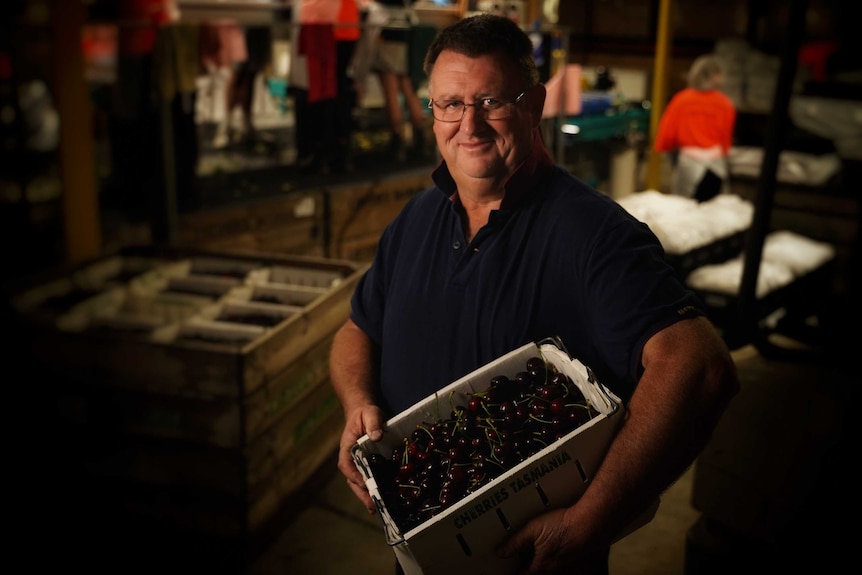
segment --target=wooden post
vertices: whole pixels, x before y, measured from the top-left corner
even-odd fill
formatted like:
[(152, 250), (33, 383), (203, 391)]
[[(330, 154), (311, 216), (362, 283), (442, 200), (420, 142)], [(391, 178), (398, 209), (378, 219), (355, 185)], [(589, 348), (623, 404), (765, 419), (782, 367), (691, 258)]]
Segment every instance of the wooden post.
[(532, 23), (538, 20), (542, 17), (542, 10), (543, 0), (526, 0), (525, 13), (525, 22), (522, 22), (522, 26), (526, 27), (530, 27)]
[(658, 22), (651, 102), (650, 131), (646, 180), (646, 188), (658, 190), (661, 182), (661, 154), (652, 150), (652, 144), (655, 138), (667, 95), (667, 78), (668, 74), (669, 48), (672, 44), (670, 21), (672, 0), (661, 0)]
[(52, 38), (52, 62), (56, 103), (60, 120), (59, 164), (61, 176), (64, 229), (67, 263), (76, 263), (99, 255), (101, 248), (101, 231), (95, 170), (92, 113), (85, 75), (81, 39), (81, 33), (87, 17), (85, 3), (62, 0), (51, 0), (50, 11)]
[(781, 62), (770, 114), (754, 205), (752, 225), (746, 237), (742, 277), (740, 282), (737, 316), (738, 328), (746, 340), (753, 340), (760, 351), (774, 351), (779, 348), (770, 345), (767, 338), (759, 332), (757, 302), (757, 287), (764, 241), (770, 230), (770, 221), (776, 186), (780, 156), (788, 127), (792, 125), (789, 115), (789, 107), (797, 65), (798, 52), (805, 35), (805, 22), (808, 0), (792, 0), (786, 26), (786, 36), (783, 40)]

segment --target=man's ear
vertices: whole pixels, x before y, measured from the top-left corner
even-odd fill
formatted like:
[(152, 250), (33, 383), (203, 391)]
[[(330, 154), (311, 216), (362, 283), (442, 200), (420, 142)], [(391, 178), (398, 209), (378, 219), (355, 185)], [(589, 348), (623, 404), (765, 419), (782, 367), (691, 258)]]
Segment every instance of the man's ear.
[(545, 100), (547, 95), (547, 93), (545, 85), (540, 83), (532, 88), (530, 91), (529, 98), (530, 111), (534, 121), (534, 127), (538, 127), (541, 123), (543, 114)]

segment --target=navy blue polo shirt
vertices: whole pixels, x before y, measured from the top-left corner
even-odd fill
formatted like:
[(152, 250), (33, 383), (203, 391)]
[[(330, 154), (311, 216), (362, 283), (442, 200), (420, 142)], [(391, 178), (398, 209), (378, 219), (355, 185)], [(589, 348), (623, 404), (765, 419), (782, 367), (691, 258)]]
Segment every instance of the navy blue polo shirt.
[(661, 244), (653, 233), (612, 200), (554, 164), (538, 137), (533, 153), (507, 181), (505, 199), (468, 245), (462, 226), (462, 210), (453, 181), (444, 162), (432, 174), (435, 185), (415, 195), (383, 232), (373, 263), (356, 288), (352, 301), (351, 319), (380, 347), (380, 385), (385, 409), (389, 418), (466, 374), (527, 343), (554, 336), (560, 337), (570, 354), (589, 366), (607, 387), (627, 402), (640, 374), (640, 350), (650, 335), (680, 319), (701, 313), (699, 300), (683, 285), (666, 262)]

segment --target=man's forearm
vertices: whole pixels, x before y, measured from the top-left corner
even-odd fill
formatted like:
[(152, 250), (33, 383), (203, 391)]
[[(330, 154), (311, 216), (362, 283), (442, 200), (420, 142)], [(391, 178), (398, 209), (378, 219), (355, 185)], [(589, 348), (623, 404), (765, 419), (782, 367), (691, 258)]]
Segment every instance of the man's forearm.
[(374, 387), (374, 348), (373, 343), (364, 332), (349, 319), (336, 334), (334, 338), (330, 355), (330, 379), (336, 394), (346, 414), (359, 407), (376, 403), (376, 393)]
[[(643, 376), (627, 407), (626, 417), (590, 487), (576, 506), (571, 509), (573, 521), (588, 523), (580, 526), (595, 530), (600, 537), (611, 539), (678, 478), (693, 461), (708, 440), (715, 425), (738, 387), (735, 370), (720, 348), (721, 344), (696, 330), (680, 332), (687, 337), (695, 337), (687, 345), (681, 346), (675, 359), (663, 359), (674, 356), (665, 348), (652, 355), (660, 360), (648, 362)], [(700, 348), (687, 360), (685, 349)], [(703, 350), (715, 346), (714, 353)], [(677, 345), (672, 341), (662, 345)]]

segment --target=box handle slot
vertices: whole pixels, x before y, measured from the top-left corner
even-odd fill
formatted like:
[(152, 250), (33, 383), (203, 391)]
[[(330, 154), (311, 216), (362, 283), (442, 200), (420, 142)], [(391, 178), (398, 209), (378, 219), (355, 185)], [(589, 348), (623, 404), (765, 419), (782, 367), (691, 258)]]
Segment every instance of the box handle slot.
[(456, 536), (456, 540), (457, 540), (462, 550), (467, 557), (472, 556), (472, 552), (470, 548), (462, 534), (458, 533)]
[(584, 483), (586, 483), (589, 479), (589, 478), (579, 459), (575, 459), (574, 463), (577, 468), (580, 475)]
[(500, 522), (506, 531), (508, 531), (512, 528), (508, 520), (502, 510), (503, 509), (496, 509), (496, 514)]
[(538, 495), (541, 500), (544, 507), (548, 507), (549, 503), (549, 499), (539, 483), (535, 483), (534, 486)]

